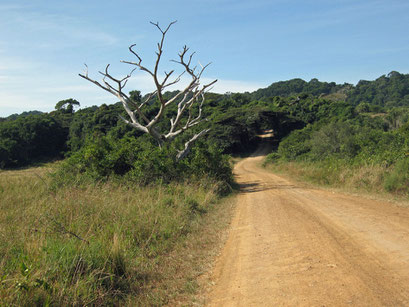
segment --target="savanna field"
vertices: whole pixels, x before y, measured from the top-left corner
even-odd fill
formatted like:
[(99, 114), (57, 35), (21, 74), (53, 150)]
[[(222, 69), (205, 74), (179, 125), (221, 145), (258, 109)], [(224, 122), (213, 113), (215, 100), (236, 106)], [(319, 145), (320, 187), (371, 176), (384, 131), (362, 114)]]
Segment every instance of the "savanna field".
[(208, 181), (193, 183), (181, 183), (144, 187), (110, 182), (82, 187), (53, 188), (48, 174), (56, 165), (13, 171), (2, 171), (0, 178), (0, 227), (1, 279), (0, 290), (2, 305), (30, 306), (35, 305), (99, 305), (103, 304), (162, 305), (181, 296), (185, 299), (197, 291), (196, 279), (206, 265), (206, 258), (217, 240), (219, 230), (225, 226), (229, 208), (226, 199), (221, 204), (217, 191), (217, 185)]

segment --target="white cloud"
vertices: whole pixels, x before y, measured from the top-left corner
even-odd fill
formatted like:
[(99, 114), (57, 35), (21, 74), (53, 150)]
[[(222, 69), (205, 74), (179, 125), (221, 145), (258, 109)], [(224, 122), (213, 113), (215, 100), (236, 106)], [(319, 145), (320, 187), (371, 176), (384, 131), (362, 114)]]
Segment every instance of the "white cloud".
[[(212, 92), (221, 93), (223, 94), (227, 92), (251, 92), (263, 87), (265, 87), (268, 85), (264, 84), (255, 82), (251, 82), (238, 80), (227, 80), (221, 79), (216, 82), (212, 91)], [(211, 79), (206, 78), (202, 81), (206, 83), (211, 81)]]
[[(111, 104), (117, 102), (117, 98), (94, 85), (90, 83), (82, 85), (75, 85), (57, 86), (33, 89), (27, 91), (27, 95), (24, 93), (18, 93), (14, 91), (0, 91), (0, 116), (6, 116), (13, 113), (20, 113), (24, 111), (37, 110), (48, 112), (53, 110), (56, 103), (60, 100), (71, 97), (80, 101), (82, 107), (88, 107), (92, 105)], [(254, 91), (267, 85), (259, 83), (236, 80), (219, 79), (211, 91), (217, 93)], [(125, 91), (139, 90), (144, 94), (154, 91), (154, 85), (150, 76), (141, 74), (136, 76), (131, 79)], [(167, 89), (170, 90), (182, 90), (187, 84), (188, 80), (184, 79), (179, 84)], [(202, 85), (215, 80), (210, 78), (203, 78)], [(7, 81), (7, 76), (0, 76), (0, 82), (4, 80)]]
[(18, 94), (2, 91), (0, 93), (0, 116), (7, 116), (13, 113), (20, 113), (25, 111), (36, 110), (45, 111), (49, 110), (49, 105), (43, 100), (33, 97), (28, 97), (23, 94)]
[(154, 91), (155, 87), (151, 76), (147, 74), (140, 74), (133, 76), (129, 81), (127, 87), (128, 88), (132, 90), (136, 89), (140, 91), (144, 94)]
[[(237, 92), (251, 92), (263, 87), (265, 87), (268, 85), (262, 83), (239, 80), (218, 79), (216, 83), (213, 87), (211, 91), (216, 93)], [(127, 87), (131, 90), (135, 89), (139, 90), (144, 94), (154, 91), (154, 84), (150, 75), (142, 75), (137, 75), (131, 78), (129, 82)], [(169, 87), (167, 90), (171, 91), (176, 90), (180, 90), (188, 85), (189, 79), (185, 78), (178, 83), (173, 86)], [(216, 79), (206, 77), (201, 79), (201, 84), (207, 84), (211, 82)]]

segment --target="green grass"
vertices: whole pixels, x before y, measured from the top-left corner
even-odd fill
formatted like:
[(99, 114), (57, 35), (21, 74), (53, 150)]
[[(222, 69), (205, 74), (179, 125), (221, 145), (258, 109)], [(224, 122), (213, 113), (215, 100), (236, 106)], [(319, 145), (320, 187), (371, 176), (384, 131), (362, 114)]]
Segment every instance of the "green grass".
[[(188, 249), (196, 263), (202, 263), (206, 255), (203, 246), (210, 250), (218, 235), (208, 229), (218, 224), (215, 214), (221, 206), (216, 192), (217, 184), (209, 183), (157, 185), (146, 187), (111, 182), (83, 188), (73, 187), (51, 188), (47, 167), (15, 171), (2, 171), (0, 175), (0, 305), (37, 306), (56, 305), (161, 305), (184, 293), (188, 296), (197, 290), (196, 277), (198, 269), (191, 262), (182, 274), (174, 275), (182, 260), (187, 263), (194, 260), (184, 259)], [(214, 234), (211, 239), (204, 231)]]

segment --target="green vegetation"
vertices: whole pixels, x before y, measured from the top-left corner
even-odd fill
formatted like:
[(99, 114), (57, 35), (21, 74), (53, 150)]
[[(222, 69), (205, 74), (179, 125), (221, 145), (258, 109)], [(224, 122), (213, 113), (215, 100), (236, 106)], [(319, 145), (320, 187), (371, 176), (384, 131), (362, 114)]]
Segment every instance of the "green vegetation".
[[(392, 72), (373, 81), (360, 81), (355, 87), (349, 84), (339, 85), (332, 83), (321, 82), (315, 79), (308, 82), (298, 79), (274, 83), (266, 89), (261, 89), (251, 93), (222, 95), (207, 93), (202, 115), (210, 121), (192, 132), (196, 132), (210, 125), (212, 129), (205, 139), (206, 146), (216, 145), (223, 153), (238, 154), (251, 151), (256, 145), (257, 141), (256, 135), (263, 129), (273, 129), (279, 140), (290, 132), (321, 121), (322, 119), (355, 120), (361, 126), (376, 124), (378, 129), (385, 131), (395, 130), (407, 122), (409, 75)], [(126, 113), (120, 103), (86, 108), (74, 112), (73, 106), (80, 104), (71, 98), (57, 103), (55, 111), (50, 113), (13, 115), (0, 121), (0, 167), (5, 168), (20, 167), (40, 161), (57, 159), (63, 156), (69, 156), (78, 151), (86, 144), (102, 137), (119, 140), (123, 138), (140, 138), (142, 133), (124, 123), (118, 116), (126, 117)], [(158, 130), (168, 130), (169, 119), (177, 113), (177, 107), (171, 105), (165, 112), (162, 123), (158, 126)], [(158, 113), (158, 107), (153, 98), (147, 106), (147, 115)], [(132, 91), (129, 96), (136, 101), (144, 100), (149, 96), (141, 97), (139, 91)], [(176, 92), (168, 92), (163, 94), (165, 100), (174, 96)], [(181, 137), (178, 144), (183, 144)]]
[(57, 186), (97, 182), (105, 181), (109, 179), (121, 182), (133, 182), (134, 184), (145, 185), (160, 183), (183, 182), (187, 180), (197, 181), (205, 178), (219, 183), (225, 192), (231, 189), (233, 182), (232, 170), (228, 157), (222, 154), (215, 146), (211, 147), (202, 142), (198, 142), (187, 157), (181, 161), (174, 160), (176, 149), (173, 147), (160, 149), (147, 135), (137, 138), (126, 137), (119, 140), (111, 137), (102, 137), (88, 143), (63, 162), (58, 170), (54, 175), (54, 182)]
[(22, 117), (15, 120), (2, 122), (0, 125), (0, 168), (21, 166), (49, 158), (53, 159), (59, 157), (65, 146), (66, 133), (64, 129), (55, 118), (47, 114), (43, 115), (30, 115), (26, 117)]
[(339, 85), (334, 82), (329, 83), (325, 82), (321, 82), (317, 79), (313, 79), (308, 82), (298, 78), (287, 81), (282, 81), (274, 83), (268, 87), (264, 89), (260, 89), (251, 94), (252, 99), (260, 100), (260, 99), (278, 96), (284, 97), (288, 97), (304, 93), (307, 93), (315, 96), (326, 95), (337, 92), (343, 89), (347, 89), (353, 86), (350, 84)]
[[(326, 99), (322, 100), (309, 96), (304, 96), (297, 104), (281, 103), (279, 109), (285, 109), (299, 119), (307, 123), (304, 128), (292, 131), (288, 136), (281, 141), (276, 151), (267, 157), (266, 164), (274, 164), (277, 169), (284, 169), (313, 182), (321, 184), (340, 186), (356, 189), (362, 188), (369, 191), (383, 191), (406, 195), (409, 195), (409, 129), (409, 108), (405, 100), (383, 102), (375, 99), (370, 102), (352, 103), (347, 101), (354, 101), (359, 88), (363, 89), (361, 81), (346, 102), (334, 102)], [(397, 73), (392, 73), (387, 77), (381, 77), (366, 87), (376, 89), (380, 94), (379, 80), (392, 80), (391, 83), (396, 85), (395, 77), (406, 83), (406, 77)], [(384, 86), (385, 91), (384, 96), (392, 97), (389, 86)]]
[[(266, 158), (266, 165), (320, 184), (340, 186), (409, 196), (409, 131), (408, 76), (393, 72), (374, 81), (362, 81), (356, 86), (296, 79), (277, 83), (253, 93), (206, 94), (202, 117), (209, 119), (160, 147), (154, 138), (127, 125), (119, 118), (127, 114), (120, 103), (73, 110), (79, 103), (73, 99), (59, 101), (54, 112), (16, 115), (0, 120), (0, 169), (10, 169), (63, 158), (50, 169), (4, 170), (0, 172), (0, 296), (5, 305), (157, 305), (168, 303), (178, 295), (195, 292), (195, 266), (186, 264), (181, 275), (175, 273), (182, 260), (191, 263), (184, 257), (196, 248), (196, 255), (204, 250), (201, 246), (213, 226), (207, 222), (221, 212), (220, 197), (231, 191), (234, 185), (229, 155), (243, 155), (253, 151), (258, 144), (258, 134), (264, 130), (274, 130), (274, 151)], [(195, 142), (186, 158), (177, 161), (176, 154), (192, 136), (210, 127), (210, 132)], [(160, 132), (168, 131), (171, 118), (178, 114), (177, 106), (169, 105), (156, 129)], [(157, 114), (159, 106), (153, 97), (145, 106), (147, 115)], [(133, 91), (128, 95), (135, 101), (141, 101), (140, 91)], [(174, 92), (163, 93), (164, 101), (174, 96)], [(189, 246), (189, 253), (182, 246)]]
[(409, 106), (409, 75), (401, 74), (395, 71), (391, 71), (387, 76), (383, 75), (374, 81), (360, 81), (352, 90), (349, 94), (347, 101), (354, 105), (357, 105), (363, 103), (368, 103), (369, 105), (390, 108), (400, 106)]
[[(81, 187), (67, 186), (54, 190), (47, 174), (50, 170), (44, 167), (19, 171), (2, 171), (0, 178), (0, 268), (0, 305), (38, 306), (83, 305), (162, 305), (178, 294), (190, 295), (189, 285), (196, 276), (199, 264), (205, 260), (204, 246), (210, 247), (213, 239), (208, 227), (216, 227), (219, 222), (215, 214), (221, 214), (221, 205), (217, 195), (218, 185), (208, 180), (197, 183), (175, 183), (145, 187), (140, 187), (130, 184), (109, 182)], [(184, 271), (175, 274), (182, 261), (186, 261)], [(190, 247), (188, 253), (183, 248), (186, 244)], [(191, 255), (193, 259), (186, 259), (185, 254)]]

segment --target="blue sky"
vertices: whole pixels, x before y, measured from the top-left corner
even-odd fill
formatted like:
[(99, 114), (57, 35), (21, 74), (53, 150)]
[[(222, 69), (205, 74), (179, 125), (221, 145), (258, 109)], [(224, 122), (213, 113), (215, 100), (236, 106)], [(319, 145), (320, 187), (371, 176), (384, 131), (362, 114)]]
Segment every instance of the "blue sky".
[[(85, 0), (47, 1), (1, 0), (0, 5), (0, 117), (31, 110), (51, 111), (58, 101), (69, 98), (77, 99), (83, 107), (116, 102), (116, 98), (77, 76), (84, 70), (83, 62), (88, 64), (90, 76), (98, 78), (98, 72), (110, 62), (114, 75), (123, 76), (130, 71), (130, 67), (119, 60), (134, 60), (127, 48), (133, 43), (147, 66), (153, 64), (156, 45), (160, 34), (148, 21), (157, 21), (164, 26), (174, 20), (179, 20), (170, 30), (166, 39), (162, 71), (169, 69), (184, 43), (197, 52), (194, 59), (202, 63), (213, 62), (204, 75), (205, 81), (215, 78), (219, 80), (213, 91), (223, 93), (229, 91), (252, 91), (278, 81), (299, 77), (308, 81), (312, 78), (327, 81), (355, 83), (362, 79), (372, 80), (393, 70), (409, 74), (409, 1), (405, 0), (303, 0), (233, 0), (114, 1), (98, 0)], [(128, 90), (140, 89), (144, 94), (153, 89), (153, 84), (145, 74), (137, 72), (129, 83)]]

